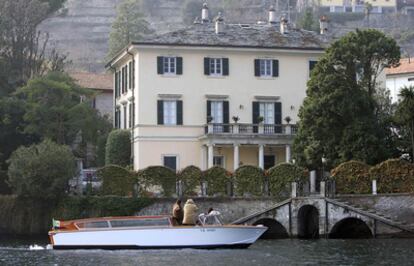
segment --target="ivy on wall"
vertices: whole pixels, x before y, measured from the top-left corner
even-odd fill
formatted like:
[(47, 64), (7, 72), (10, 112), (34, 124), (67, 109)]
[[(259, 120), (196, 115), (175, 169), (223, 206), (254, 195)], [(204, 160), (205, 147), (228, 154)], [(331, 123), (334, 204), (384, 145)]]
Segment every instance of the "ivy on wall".
[(132, 196), (134, 191), (134, 187), (135, 181), (133, 176), (131, 172), (124, 168), (119, 166), (114, 165), (110, 165), (102, 168), (97, 171), (97, 175), (102, 181), (102, 185), (100, 193), (103, 195), (126, 196)]
[(377, 179), (377, 188), (379, 193), (397, 193), (414, 192), (414, 164), (408, 162), (403, 160), (397, 159), (390, 159), (379, 164), (371, 168), (369, 172), (371, 179)]
[(194, 166), (189, 166), (180, 171), (177, 176), (179, 180), (182, 181), (183, 189), (183, 195), (188, 196), (193, 196), (197, 195), (196, 188), (200, 186), (202, 177), (202, 172), (198, 167)]
[(258, 167), (247, 165), (238, 168), (235, 172), (233, 176), (234, 183), (235, 187), (235, 191), (236, 195), (241, 196), (248, 194), (254, 195), (255, 196), (259, 196), (263, 195), (263, 190), (262, 190), (264, 182), (264, 173), (262, 169)]
[(207, 170), (202, 173), (202, 179), (207, 182), (207, 195), (212, 196), (217, 195), (215, 194), (226, 195), (227, 193), (227, 188), (228, 184), (231, 180), (231, 173), (227, 171), (223, 168), (216, 166), (213, 167)]
[(177, 176), (175, 172), (169, 168), (162, 166), (152, 166), (138, 172), (137, 175), (139, 182), (141, 186), (145, 191), (150, 192), (152, 186), (160, 186), (162, 189), (162, 195), (166, 197), (172, 196), (176, 191), (176, 184)]
[(287, 163), (281, 163), (271, 168), (267, 171), (267, 175), (269, 186), (269, 191), (272, 196), (279, 196), (282, 194), (290, 194), (290, 184), (293, 182), (297, 182), (299, 185), (299, 189), (305, 183), (307, 182), (308, 176), (308, 171), (304, 168), (293, 164)]
[(335, 180), (336, 188), (336, 192), (340, 194), (362, 194), (371, 192), (371, 181), (369, 172), (370, 170), (370, 166), (362, 162), (356, 161), (349, 161), (339, 165), (331, 171), (331, 179)]

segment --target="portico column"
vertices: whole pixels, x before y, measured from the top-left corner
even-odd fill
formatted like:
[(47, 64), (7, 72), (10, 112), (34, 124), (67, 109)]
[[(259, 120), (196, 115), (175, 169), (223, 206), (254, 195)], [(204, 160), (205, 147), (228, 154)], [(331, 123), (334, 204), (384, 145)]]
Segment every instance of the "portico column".
[(209, 168), (213, 167), (214, 161), (214, 146), (213, 144), (209, 144), (208, 147), (208, 168)]
[(291, 161), (291, 147), (290, 145), (286, 145), (285, 150), (285, 155), (287, 164), (288, 163)]
[(239, 167), (240, 158), (239, 157), (239, 144), (234, 144), (234, 171), (238, 169)]
[(264, 145), (259, 145), (259, 167), (262, 169), (264, 169)]

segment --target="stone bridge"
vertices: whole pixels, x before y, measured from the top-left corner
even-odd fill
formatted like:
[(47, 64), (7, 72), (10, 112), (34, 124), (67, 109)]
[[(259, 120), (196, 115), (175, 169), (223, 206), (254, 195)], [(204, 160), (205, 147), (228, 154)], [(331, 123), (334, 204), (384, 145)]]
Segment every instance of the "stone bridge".
[[(212, 207), (222, 212), (225, 223), (242, 224), (263, 224), (270, 228), (264, 236), (266, 238), (278, 238), (289, 237), (312, 238), (322, 237), (339, 238), (366, 238), (382, 236), (413, 236), (414, 228), (414, 194), (392, 194), (390, 195), (348, 195), (333, 199), (317, 195), (306, 197), (296, 197), (287, 199), (283, 201), (269, 198), (256, 199), (236, 198), (198, 198), (194, 199), (199, 208), (199, 212), (205, 212), (208, 208)], [(137, 215), (147, 215), (170, 214), (174, 199), (157, 199), (155, 203), (141, 210)]]

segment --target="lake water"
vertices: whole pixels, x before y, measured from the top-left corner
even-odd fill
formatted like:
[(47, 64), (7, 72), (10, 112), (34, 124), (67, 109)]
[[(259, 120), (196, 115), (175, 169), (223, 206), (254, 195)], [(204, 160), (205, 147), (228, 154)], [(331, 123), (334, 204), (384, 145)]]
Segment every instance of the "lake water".
[(276, 240), (261, 240), (246, 250), (170, 250), (114, 251), (91, 250), (85, 251), (56, 251), (52, 250), (30, 251), (28, 247), (32, 244), (46, 245), (45, 240), (13, 240), (0, 237), (0, 265), (80, 265), (84, 266), (91, 265), (181, 265), (185, 266), (210, 265), (240, 266), (247, 265), (378, 265), (414, 265), (414, 239), (382, 239), (360, 240), (300, 240), (296, 239)]

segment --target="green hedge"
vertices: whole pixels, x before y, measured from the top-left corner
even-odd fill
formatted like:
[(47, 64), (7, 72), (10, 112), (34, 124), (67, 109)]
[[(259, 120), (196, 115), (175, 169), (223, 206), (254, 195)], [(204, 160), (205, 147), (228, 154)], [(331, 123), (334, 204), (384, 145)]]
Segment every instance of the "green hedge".
[(331, 171), (331, 179), (335, 180), (336, 188), (336, 192), (340, 194), (362, 194), (371, 193), (371, 181), (369, 172), (370, 166), (362, 162), (356, 161), (350, 161), (341, 164)]
[(100, 193), (103, 195), (129, 196), (132, 196), (134, 193), (134, 187), (135, 181), (133, 176), (131, 172), (126, 169), (119, 166), (114, 165), (110, 165), (102, 168), (97, 171), (97, 175), (102, 181), (102, 185)]
[(118, 165), (124, 167), (130, 165), (131, 155), (131, 136), (129, 130), (113, 130), (109, 135), (107, 139), (106, 145), (105, 156), (105, 165)]
[(231, 180), (231, 173), (227, 171), (223, 168), (216, 166), (213, 167), (203, 172), (202, 179), (207, 182), (207, 195), (212, 196), (217, 195), (215, 194), (226, 195), (227, 193), (227, 185)]
[(379, 193), (402, 193), (407, 192), (414, 193), (414, 165), (406, 161), (397, 159), (390, 159), (379, 164), (371, 168), (369, 172), (371, 179), (377, 179), (377, 188)]
[(140, 183), (143, 188), (149, 195), (154, 192), (151, 187), (156, 186), (160, 186), (162, 190), (162, 195), (166, 197), (172, 196), (176, 191), (176, 183), (177, 177), (175, 172), (169, 168), (162, 166), (152, 166), (140, 171), (137, 173), (138, 179)]
[(272, 196), (279, 196), (284, 193), (290, 193), (290, 189), (287, 189), (292, 182), (297, 182), (300, 189), (307, 180), (308, 176), (308, 173), (306, 169), (289, 163), (280, 163), (267, 171), (267, 176), (269, 184), (269, 191)]
[(178, 179), (182, 181), (183, 187), (183, 195), (188, 196), (194, 196), (198, 194), (195, 192), (196, 188), (200, 186), (201, 182), (202, 174), (202, 172), (198, 167), (194, 166), (189, 166), (184, 169), (178, 173)]
[(235, 191), (236, 195), (241, 196), (248, 194), (254, 195), (255, 196), (259, 196), (263, 195), (264, 174), (263, 170), (258, 167), (246, 165), (238, 168), (235, 172), (233, 176), (234, 183), (235, 187)]

